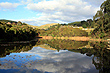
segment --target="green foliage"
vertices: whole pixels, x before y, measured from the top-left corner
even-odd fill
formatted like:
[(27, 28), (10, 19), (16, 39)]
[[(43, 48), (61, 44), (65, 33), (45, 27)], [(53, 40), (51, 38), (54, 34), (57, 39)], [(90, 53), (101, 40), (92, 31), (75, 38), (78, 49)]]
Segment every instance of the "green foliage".
[(61, 25), (59, 24), (58, 24), (57, 27), (58, 30)]
[(85, 28), (89, 27), (89, 28), (93, 27), (92, 24), (93, 23), (92, 19), (88, 19), (87, 21), (83, 20), (84, 21), (76, 22), (68, 23), (68, 25), (81, 27)]
[(6, 42), (7, 41), (22, 41), (34, 39), (34, 37), (38, 35), (36, 31), (38, 30), (36, 30), (31, 27), (30, 27), (24, 23), (23, 24), (19, 21), (18, 23), (20, 23), (20, 25), (16, 25), (3, 23), (0, 24), (0, 33), (1, 37), (0, 38), (1, 40)]
[(95, 29), (92, 33), (92, 37), (101, 38), (110, 38), (109, 34), (110, 32), (110, 25), (109, 27), (110, 23), (110, 0), (107, 0), (103, 2), (100, 7), (100, 10), (98, 11), (97, 12), (93, 19), (94, 19), (95, 25), (94, 24), (95, 28)]
[(70, 26), (63, 26), (59, 24), (59, 25), (53, 27), (53, 29), (51, 26), (51, 29), (44, 31), (40, 32), (40, 35), (43, 36), (47, 36), (60, 37), (67, 37), (65, 36), (69, 37), (80, 36), (88, 36), (88, 33), (86, 31), (76, 28), (74, 28)]
[(68, 23), (68, 25), (76, 26), (81, 25), (81, 22), (71, 22), (73, 23)]
[(110, 0), (107, 0), (103, 2), (100, 7), (101, 11), (103, 11), (104, 15), (104, 17), (110, 17)]
[(17, 25), (22, 25), (22, 22), (18, 21)]
[(5, 57), (5, 56), (10, 54), (11, 53), (18, 53), (22, 51), (27, 51), (31, 50), (36, 43), (37, 42), (28, 42), (24, 43), (7, 43), (3, 44), (2, 42), (2, 47), (0, 42), (0, 57)]
[(87, 28), (87, 25), (85, 24), (81, 26), (84, 28)]

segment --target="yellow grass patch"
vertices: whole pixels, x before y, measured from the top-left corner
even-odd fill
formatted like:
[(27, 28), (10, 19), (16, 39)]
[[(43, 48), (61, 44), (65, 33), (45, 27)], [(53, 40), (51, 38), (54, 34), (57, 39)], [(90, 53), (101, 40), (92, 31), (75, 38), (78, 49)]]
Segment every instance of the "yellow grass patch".
[(79, 36), (75, 37), (58, 37), (46, 36), (39, 36), (43, 38), (41, 39), (62, 39), (69, 40), (67, 39), (71, 40), (82, 41), (108, 41), (106, 40), (100, 39), (96, 39), (88, 37), (77, 37)]

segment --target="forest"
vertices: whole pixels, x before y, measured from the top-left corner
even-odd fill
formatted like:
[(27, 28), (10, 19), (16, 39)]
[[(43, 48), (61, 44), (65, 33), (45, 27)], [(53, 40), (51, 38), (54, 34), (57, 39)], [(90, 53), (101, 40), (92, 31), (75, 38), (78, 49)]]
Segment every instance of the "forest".
[(24, 41), (28, 40), (28, 41), (33, 39), (34, 37), (38, 35), (36, 31), (36, 29), (34, 29), (31, 27), (30, 27), (25, 23), (23, 23), (19, 21), (17, 22), (9, 20), (0, 20), (0, 33), (1, 37), (0, 35), (0, 41), (2, 41), (3, 43), (3, 41), (7, 42), (18, 41)]

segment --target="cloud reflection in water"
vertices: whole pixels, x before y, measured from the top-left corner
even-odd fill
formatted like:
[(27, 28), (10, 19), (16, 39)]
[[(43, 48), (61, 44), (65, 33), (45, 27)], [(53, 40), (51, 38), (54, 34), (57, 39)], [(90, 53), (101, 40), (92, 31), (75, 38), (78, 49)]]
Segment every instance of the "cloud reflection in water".
[[(0, 66), (0, 69), (19, 69), (22, 73), (24, 69), (25, 72), (27, 68), (29, 73), (31, 71), (32, 73), (35, 69), (36, 70), (40, 72), (46, 72), (61, 73), (82, 73), (87, 72), (85, 73), (90, 73), (91, 70), (93, 73), (96, 72), (94, 73), (98, 72), (95, 68), (93, 64), (92, 63), (92, 57), (88, 57), (85, 55), (81, 55), (83, 54), (71, 52), (67, 50), (61, 50), (58, 52), (54, 50), (49, 50), (39, 47), (34, 47), (33, 49), (27, 52), (22, 52), (20, 53), (22, 58), (23, 55), (31, 54), (33, 56), (31, 57), (26, 58), (26, 60), (30, 60), (31, 58), (31, 61), (24, 61), (24, 59), (19, 60), (22, 61), (18, 64), (23, 64), (25, 65), (20, 65), (20, 66), (15, 62), (17, 61), (12, 60), (12, 62), (8, 62), (7, 60), (7, 64), (4, 64)], [(2, 62), (0, 58), (0, 63), (3, 63), (3, 61)], [(5, 61), (6, 60), (5, 58), (3, 59)], [(17, 60), (16, 57), (15, 60)], [(12, 55), (14, 55), (13, 53)]]

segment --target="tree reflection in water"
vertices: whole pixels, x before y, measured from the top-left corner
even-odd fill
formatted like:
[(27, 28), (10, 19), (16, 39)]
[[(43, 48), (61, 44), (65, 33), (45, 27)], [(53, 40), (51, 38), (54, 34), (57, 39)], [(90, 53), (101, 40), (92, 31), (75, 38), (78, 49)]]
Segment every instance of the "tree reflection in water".
[[(65, 49), (73, 52), (77, 52), (83, 54), (85, 54), (90, 57), (93, 56), (92, 62), (95, 66), (98, 71), (99, 69), (99, 73), (110, 73), (110, 50), (106, 48), (108, 48), (108, 43), (106, 42), (89, 42), (90, 46), (92, 46), (92, 48), (86, 48), (83, 46), (85, 46), (89, 43), (87, 42), (78, 41), (66, 40), (43, 40), (43, 42), (47, 44), (53, 48), (57, 49), (58, 51), (63, 49), (64, 50)], [(83, 47), (82, 48), (79, 49), (79, 47)]]
[(85, 54), (90, 57), (93, 55), (92, 63), (94, 64), (97, 70), (99, 70), (99, 73), (110, 73), (110, 50), (106, 48), (108, 47), (108, 45), (107, 42), (97, 42), (89, 44), (94, 47), (92, 48), (85, 48), (74, 50), (69, 50), (75, 52), (80, 52), (81, 54)]
[(93, 44), (92, 44), (94, 48), (93, 47), (93, 52), (94, 56), (92, 60), (93, 60), (93, 64), (95, 65), (96, 69), (100, 70), (99, 71), (99, 73), (110, 73), (110, 50), (107, 49), (107, 43), (101, 42)]
[[(42, 45), (42, 44), (46, 44), (51, 47), (54, 48), (59, 51), (60, 50), (65, 50), (65, 49), (72, 52), (76, 52), (78, 53), (85, 54), (90, 57), (93, 57), (92, 62), (95, 66), (98, 71), (99, 69), (99, 73), (110, 73), (110, 51), (108, 48), (107, 50), (108, 44), (109, 43), (105, 42), (85, 42), (87, 41), (83, 42), (81, 41), (67, 40), (39, 40), (35, 42), (26, 43), (22, 44), (18, 43), (20, 44), (11, 44), (11, 46), (8, 46), (6, 43), (3, 47), (3, 44), (0, 44), (0, 57), (5, 57), (6, 55), (10, 55), (8, 54), (15, 52), (13, 53), (17, 53), (23, 51), (28, 51), (32, 49), (34, 45), (35, 46)], [(92, 46), (92, 48), (90, 47), (84, 47), (87, 45), (89, 44), (87, 43), (89, 43), (90, 46)]]
[(32, 41), (34, 42), (22, 43), (1, 43), (0, 46), (0, 57), (5, 57), (5, 56), (10, 54), (11, 53), (20, 53), (22, 51), (27, 51), (31, 50), (36, 43), (37, 42)]

